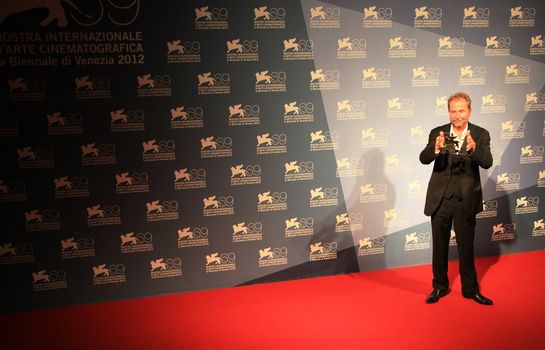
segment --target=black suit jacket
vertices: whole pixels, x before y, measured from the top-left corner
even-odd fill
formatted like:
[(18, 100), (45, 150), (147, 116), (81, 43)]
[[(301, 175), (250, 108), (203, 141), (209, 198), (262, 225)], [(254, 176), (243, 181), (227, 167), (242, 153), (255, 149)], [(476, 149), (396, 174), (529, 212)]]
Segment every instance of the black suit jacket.
[[(468, 215), (475, 215), (482, 210), (482, 191), (480, 178), (479, 167), (486, 169), (490, 168), (494, 162), (490, 150), (490, 136), (488, 131), (476, 125), (469, 123), (468, 128), (471, 132), (471, 136), (477, 144), (475, 151), (462, 157), (461, 172), (458, 176), (459, 190), (461, 192), (462, 200), (469, 212)], [(453, 162), (456, 156), (443, 150), (437, 155), (435, 153), (435, 146), (436, 138), (442, 130), (447, 136), (450, 131), (450, 123), (433, 129), (430, 133), (428, 143), (420, 154), (420, 162), (424, 164), (429, 164), (434, 162), (433, 171), (428, 186), (424, 211), (425, 215), (430, 216), (436, 211), (444, 195), (451, 177)], [(466, 141), (461, 146), (461, 153), (465, 153)]]

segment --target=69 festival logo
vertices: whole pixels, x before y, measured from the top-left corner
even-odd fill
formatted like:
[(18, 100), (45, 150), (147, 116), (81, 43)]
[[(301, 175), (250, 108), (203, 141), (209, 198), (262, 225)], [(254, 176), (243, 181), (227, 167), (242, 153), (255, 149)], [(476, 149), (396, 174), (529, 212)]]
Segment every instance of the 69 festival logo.
[(110, 112), (110, 126), (111, 132), (122, 132), (137, 131), (141, 131), (145, 130), (144, 119), (144, 111), (141, 109), (129, 109), (121, 108)]
[(171, 85), (172, 87), (172, 80), (169, 74), (159, 74), (153, 75), (150, 73), (137, 76), (137, 85), (138, 97), (172, 96)]

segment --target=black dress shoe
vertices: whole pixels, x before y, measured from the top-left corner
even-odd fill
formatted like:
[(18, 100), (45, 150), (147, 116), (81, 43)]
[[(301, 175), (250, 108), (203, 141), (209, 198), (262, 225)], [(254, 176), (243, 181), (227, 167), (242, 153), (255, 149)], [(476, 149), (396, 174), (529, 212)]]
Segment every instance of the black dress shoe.
[(479, 292), (477, 292), (473, 294), (464, 294), (462, 295), (466, 298), (472, 299), (478, 303), (484, 305), (493, 305), (493, 301), (490, 299), (484, 296)]
[(439, 299), (447, 294), (447, 290), (433, 289), (431, 293), (427, 296), (426, 301), (427, 304), (435, 303), (439, 301)]

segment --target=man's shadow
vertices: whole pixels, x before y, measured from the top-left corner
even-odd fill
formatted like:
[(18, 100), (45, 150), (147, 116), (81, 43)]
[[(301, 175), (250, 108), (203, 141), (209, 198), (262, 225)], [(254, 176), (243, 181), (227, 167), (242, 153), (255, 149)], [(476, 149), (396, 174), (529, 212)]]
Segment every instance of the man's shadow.
[[(373, 248), (380, 248), (380, 245), (384, 246), (387, 230), (384, 225), (384, 212), (395, 207), (396, 196), (394, 184), (387, 177), (384, 170), (385, 158), (381, 150), (377, 149), (371, 149), (363, 154), (358, 161), (363, 164), (363, 176), (344, 179), (343, 190), (349, 192), (340, 203), (336, 211), (332, 212), (325, 216), (317, 226), (321, 229), (314, 234), (308, 244), (330, 240), (333, 232), (338, 247), (337, 272), (358, 272), (374, 270), (384, 270), (390, 267), (384, 253), (366, 255), (360, 248), (360, 241), (367, 239), (373, 241)], [(337, 233), (339, 226), (337, 215), (347, 213), (350, 218), (350, 228), (362, 227), (361, 228)], [(366, 185), (372, 189), (372, 193), (362, 194), (362, 188)]]
[[(361, 186), (355, 186), (346, 201), (348, 212), (363, 212), (363, 231), (352, 232), (355, 250), (358, 254), (358, 264), (360, 272), (368, 272), (381, 270), (380, 273), (352, 274), (351, 277), (360, 280), (371, 280), (397, 289), (401, 289), (418, 294), (427, 289), (428, 284), (423, 281), (407, 276), (393, 268), (402, 265), (399, 255), (399, 251), (402, 247), (393, 242), (402, 242), (401, 236), (403, 232), (393, 234), (389, 234), (385, 221), (385, 212), (396, 207), (396, 187), (385, 172), (385, 157), (382, 151), (378, 149), (372, 149), (363, 154), (362, 158), (364, 162), (364, 175), (360, 181)], [(360, 246), (360, 239), (364, 239), (370, 238), (374, 244), (382, 245), (385, 251), (381, 254), (366, 255)], [(381, 194), (385, 194), (385, 200), (381, 199)], [(372, 189), (373, 193), (367, 193), (368, 189)]]

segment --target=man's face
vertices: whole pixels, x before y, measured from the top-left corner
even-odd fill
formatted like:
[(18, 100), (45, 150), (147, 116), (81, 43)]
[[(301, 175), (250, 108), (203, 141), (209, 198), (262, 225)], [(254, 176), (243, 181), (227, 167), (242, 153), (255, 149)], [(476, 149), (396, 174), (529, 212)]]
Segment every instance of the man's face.
[(467, 125), (471, 115), (471, 109), (468, 108), (468, 103), (465, 99), (461, 98), (456, 98), (450, 101), (449, 108), (449, 114), (450, 120), (454, 128), (458, 130), (463, 130)]

